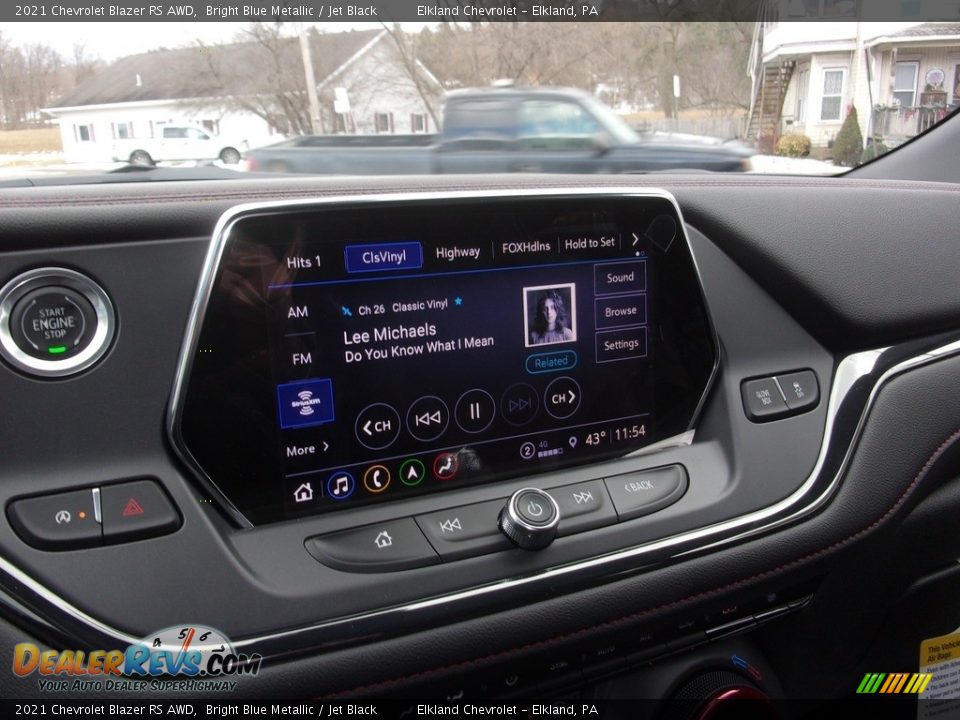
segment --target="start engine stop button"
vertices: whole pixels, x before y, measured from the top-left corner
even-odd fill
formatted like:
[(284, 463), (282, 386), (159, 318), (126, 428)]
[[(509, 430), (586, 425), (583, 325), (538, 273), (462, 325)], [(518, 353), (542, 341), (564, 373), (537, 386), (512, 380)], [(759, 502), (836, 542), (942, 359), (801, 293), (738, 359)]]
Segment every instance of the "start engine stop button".
[(16, 369), (40, 377), (64, 377), (86, 369), (95, 363), (105, 354), (115, 333), (115, 314), (109, 298), (103, 289), (91, 279), (75, 271), (62, 268), (39, 268), (16, 277), (0, 289), (0, 355)]
[(65, 287), (50, 287), (36, 290), (26, 295), (15, 305), (11, 314), (10, 327), (12, 338), (20, 350), (36, 358), (49, 359), (66, 358), (83, 350), (91, 341), (97, 325), (96, 313), (90, 302), (80, 293)]

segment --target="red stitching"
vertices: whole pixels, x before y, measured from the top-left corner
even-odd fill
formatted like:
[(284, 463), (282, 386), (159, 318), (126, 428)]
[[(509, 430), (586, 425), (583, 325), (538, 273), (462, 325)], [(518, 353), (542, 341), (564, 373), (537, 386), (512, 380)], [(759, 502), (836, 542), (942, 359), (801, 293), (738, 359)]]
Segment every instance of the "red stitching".
[(600, 630), (611, 629), (655, 613), (709, 597), (772, 576), (830, 553), (872, 532), (896, 513), (948, 447), (960, 437), (960, 428), (947, 438), (931, 455), (896, 501), (882, 516), (866, 527), (842, 540), (816, 551), (773, 568), (724, 585), (676, 600), (546, 639), (518, 646), (479, 657), (360, 686), (331, 694), (327, 697), (338, 697), (391, 686), (449, 671), (464, 669), (530, 650), (563, 643)]

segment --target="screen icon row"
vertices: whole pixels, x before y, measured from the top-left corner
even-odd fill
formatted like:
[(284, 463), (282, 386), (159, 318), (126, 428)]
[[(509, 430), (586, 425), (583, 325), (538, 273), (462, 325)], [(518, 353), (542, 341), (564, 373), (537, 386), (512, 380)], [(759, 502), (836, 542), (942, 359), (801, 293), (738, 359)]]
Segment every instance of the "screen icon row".
[[(293, 501), (297, 504), (309, 503), (324, 494), (331, 499), (339, 501), (351, 498), (359, 487), (353, 474), (345, 470), (338, 470), (330, 475), (324, 483), (317, 485), (312, 481), (301, 482), (292, 492)], [(368, 493), (379, 494), (387, 491), (395, 477), (385, 464), (375, 464), (366, 468), (361, 477), (362, 486)], [(427, 470), (424, 462), (416, 458), (408, 458), (402, 462), (397, 470), (396, 478), (405, 486), (414, 487), (420, 484), (427, 476)], [(457, 453), (443, 452), (434, 457), (431, 468), (435, 478), (442, 481), (452, 480), (460, 470)]]

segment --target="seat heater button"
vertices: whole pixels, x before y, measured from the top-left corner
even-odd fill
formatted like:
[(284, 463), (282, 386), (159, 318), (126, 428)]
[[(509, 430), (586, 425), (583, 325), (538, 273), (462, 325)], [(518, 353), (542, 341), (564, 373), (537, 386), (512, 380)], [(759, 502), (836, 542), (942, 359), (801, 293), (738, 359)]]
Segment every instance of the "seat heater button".
[(354, 572), (380, 572), (409, 569), (440, 563), (440, 558), (430, 545), (412, 518), (404, 518), (306, 539), (305, 547), (315, 559), (333, 568)]
[(680, 464), (672, 466), (606, 478), (605, 482), (620, 520), (622, 521), (653, 513), (672, 504), (681, 498), (688, 488), (687, 472)]

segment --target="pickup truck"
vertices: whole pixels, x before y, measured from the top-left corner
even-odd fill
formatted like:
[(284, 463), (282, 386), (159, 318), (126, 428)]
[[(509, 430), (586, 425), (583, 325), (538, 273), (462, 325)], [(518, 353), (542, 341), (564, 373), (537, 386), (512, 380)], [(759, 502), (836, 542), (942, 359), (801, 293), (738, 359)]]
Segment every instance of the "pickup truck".
[(643, 137), (594, 97), (580, 90), (557, 88), (491, 88), (449, 92), (444, 104), (442, 131), (435, 135), (348, 135), (302, 136), (244, 153), (244, 169), (252, 171), (356, 175), (540, 172), (545, 173), (626, 173), (671, 170), (749, 171), (754, 150), (738, 142), (668, 134)]
[(133, 165), (150, 166), (162, 161), (210, 161), (219, 160), (226, 164), (236, 164), (241, 160), (240, 148), (245, 146), (244, 142), (213, 135), (201, 127), (164, 125), (161, 129), (160, 137), (128, 139), (115, 142), (112, 148), (112, 156), (115, 161), (128, 162)]

